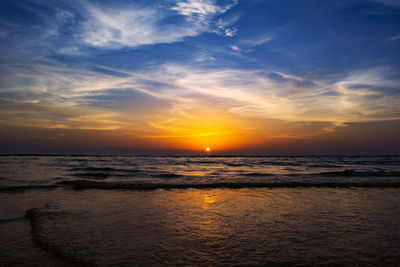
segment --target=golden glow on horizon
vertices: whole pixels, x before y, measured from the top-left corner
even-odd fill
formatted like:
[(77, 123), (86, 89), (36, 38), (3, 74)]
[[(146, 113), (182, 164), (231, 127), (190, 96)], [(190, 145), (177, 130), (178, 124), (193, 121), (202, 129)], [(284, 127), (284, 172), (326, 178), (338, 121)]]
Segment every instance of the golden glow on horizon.
[[(83, 138), (94, 145), (105, 144), (110, 147), (118, 147), (129, 149), (137, 148), (144, 151), (151, 150), (170, 151), (185, 151), (189, 153), (201, 153), (210, 154), (237, 153), (244, 151), (259, 150), (262, 146), (275, 147), (283, 147), (288, 141), (292, 143), (299, 142), (305, 138), (309, 139), (319, 134), (333, 131), (335, 127), (341, 126), (343, 124), (334, 125), (327, 123), (320, 123), (315, 126), (311, 123), (299, 123), (291, 124), (275, 120), (266, 121), (259, 119), (241, 118), (221, 110), (210, 107), (197, 108), (184, 112), (166, 112), (159, 116), (154, 115), (138, 117), (139, 123), (133, 123), (127, 118), (122, 118), (111, 123), (118, 116), (112, 113), (95, 116), (80, 116), (78, 120), (68, 120), (73, 123), (74, 129), (58, 127), (64, 131), (66, 136), (58, 136), (59, 131), (51, 130), (41, 133), (46, 135), (45, 139), (74, 144)], [(81, 129), (81, 122), (85, 124), (87, 129)]]
[(182, 150), (192, 151), (194, 154), (200, 151), (207, 152), (212, 152), (216, 151), (220, 152), (234, 149), (248, 143), (246, 140), (251, 140), (243, 130), (247, 125), (241, 120), (229, 114), (210, 108), (196, 108), (196, 111), (193, 111), (189, 114), (166, 114), (172, 116), (152, 120), (148, 123), (149, 127), (144, 135), (137, 134), (142, 140), (146, 139), (149, 143), (156, 144), (160, 147), (172, 148), (177, 147)]

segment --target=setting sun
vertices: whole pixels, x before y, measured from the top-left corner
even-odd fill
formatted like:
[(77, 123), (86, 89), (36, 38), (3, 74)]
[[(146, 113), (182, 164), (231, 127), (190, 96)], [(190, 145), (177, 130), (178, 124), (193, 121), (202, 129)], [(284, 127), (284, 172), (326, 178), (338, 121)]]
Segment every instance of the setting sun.
[(205, 148), (206, 152), (210, 152), (211, 151), (210, 147), (207, 147)]

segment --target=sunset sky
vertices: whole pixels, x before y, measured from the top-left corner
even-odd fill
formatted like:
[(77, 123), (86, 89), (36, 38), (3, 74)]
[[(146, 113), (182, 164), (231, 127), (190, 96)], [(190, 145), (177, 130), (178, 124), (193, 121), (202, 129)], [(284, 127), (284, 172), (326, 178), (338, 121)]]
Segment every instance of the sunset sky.
[(0, 5), (0, 153), (131, 153), (135, 154), (204, 153), (207, 146), (215, 154), (400, 154), (400, 0), (394, 0), (173, 0), (103, 1), (1, 0)]

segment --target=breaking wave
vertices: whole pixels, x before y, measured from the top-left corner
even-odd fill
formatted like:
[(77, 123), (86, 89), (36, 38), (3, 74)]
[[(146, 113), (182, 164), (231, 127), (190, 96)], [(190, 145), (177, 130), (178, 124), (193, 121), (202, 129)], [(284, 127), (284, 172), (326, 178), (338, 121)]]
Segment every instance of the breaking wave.
[(60, 188), (73, 189), (88, 189), (92, 188), (105, 189), (122, 189), (191, 188), (207, 188), (286, 187), (397, 187), (400, 182), (400, 157), (293, 157), (225, 156), (221, 157), (211, 156), (95, 156), (76, 155), (38, 156), (34, 155), (26, 156), (13, 155), (15, 156), (0, 156), (1, 160), (9, 162), (0, 168), (0, 192), (16, 192), (28, 190), (36, 190)]
[(65, 244), (65, 239), (53, 239), (48, 236), (48, 232), (52, 233), (52, 230), (45, 227), (43, 221), (50, 219), (58, 219), (66, 213), (58, 212), (44, 211), (38, 208), (34, 208), (29, 210), (25, 213), (25, 217), (29, 220), (31, 227), (31, 233), (33, 241), (42, 249), (49, 252), (54, 255), (66, 261), (75, 265), (82, 266), (86, 266), (91, 263), (78, 259), (77, 255), (77, 251), (73, 249), (73, 246), (67, 246), (70, 244)]
[(109, 182), (101, 182), (86, 180), (71, 180), (69, 181), (63, 181), (49, 185), (37, 186), (33, 185), (29, 186), (4, 186), (0, 187), (0, 192), (21, 192), (31, 190), (36, 190), (40, 189), (45, 190), (60, 189), (84, 190), (91, 189), (114, 190), (144, 190), (167, 189), (187, 189), (191, 188), (196, 189), (201, 189), (224, 188), (230, 189), (251, 188), (295, 188), (299, 187), (310, 188), (316, 187), (321, 188), (400, 188), (400, 181), (374, 182), (291, 182), (226, 182), (204, 183), (131, 183)]

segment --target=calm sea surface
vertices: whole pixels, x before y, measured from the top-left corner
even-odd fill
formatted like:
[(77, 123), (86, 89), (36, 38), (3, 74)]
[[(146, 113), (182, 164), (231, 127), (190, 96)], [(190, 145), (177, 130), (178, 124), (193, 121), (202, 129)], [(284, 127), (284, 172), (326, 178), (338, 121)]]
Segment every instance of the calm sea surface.
[(231, 156), (227, 157), (207, 156), (76, 156), (6, 155), (0, 157), (0, 266), (22, 265), (26, 266), (41, 265), (61, 266), (82, 265), (123, 265), (295, 265), (304, 266), (317, 265), (396, 266), (400, 261), (400, 157), (249, 157)]

